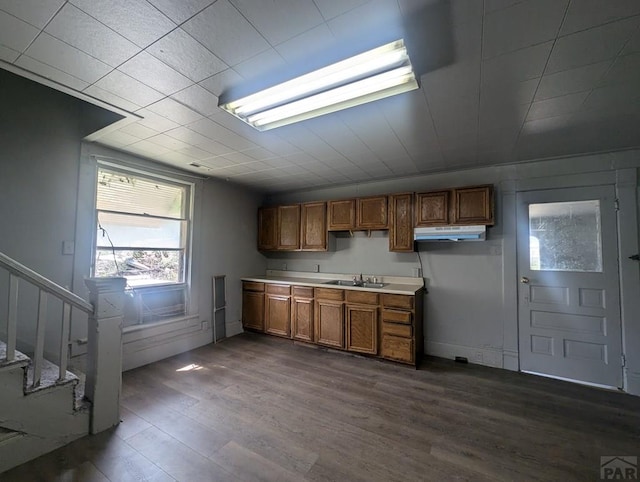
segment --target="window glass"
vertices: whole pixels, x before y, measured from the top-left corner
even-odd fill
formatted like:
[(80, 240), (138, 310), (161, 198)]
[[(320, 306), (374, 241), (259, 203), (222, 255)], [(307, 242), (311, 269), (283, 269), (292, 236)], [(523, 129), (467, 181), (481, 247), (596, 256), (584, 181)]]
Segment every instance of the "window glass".
[(597, 200), (568, 202), (529, 204), (530, 270), (537, 270), (592, 272), (602, 272), (601, 222), (600, 217), (600, 202)]

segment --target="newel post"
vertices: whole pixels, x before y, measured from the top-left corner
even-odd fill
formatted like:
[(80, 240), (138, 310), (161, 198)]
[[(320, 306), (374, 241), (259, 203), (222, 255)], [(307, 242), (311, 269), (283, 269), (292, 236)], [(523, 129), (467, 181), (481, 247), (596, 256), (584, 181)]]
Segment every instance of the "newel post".
[(85, 395), (92, 402), (90, 428), (90, 433), (95, 434), (114, 426), (120, 422), (120, 406), (122, 359), (122, 336), (124, 291), (126, 283), (126, 278), (91, 278), (84, 281), (90, 292), (90, 301), (94, 308), (94, 313), (89, 315), (88, 328), (87, 365)]

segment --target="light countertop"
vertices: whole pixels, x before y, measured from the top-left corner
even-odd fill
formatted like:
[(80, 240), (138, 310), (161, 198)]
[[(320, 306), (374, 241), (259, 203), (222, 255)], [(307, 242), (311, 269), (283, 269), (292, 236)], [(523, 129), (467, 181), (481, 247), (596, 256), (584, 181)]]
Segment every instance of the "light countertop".
[(362, 274), (364, 279), (377, 277), (378, 282), (386, 283), (386, 286), (381, 288), (361, 287), (357, 286), (331, 285), (326, 284), (327, 281), (336, 280), (352, 281), (353, 275), (323, 273), (300, 272), (272, 270), (267, 270), (266, 275), (259, 275), (241, 278), (242, 281), (248, 281), (270, 283), (283, 283), (292, 285), (352, 290), (408, 295), (414, 295), (419, 291), (424, 288), (424, 278), (388, 276)]

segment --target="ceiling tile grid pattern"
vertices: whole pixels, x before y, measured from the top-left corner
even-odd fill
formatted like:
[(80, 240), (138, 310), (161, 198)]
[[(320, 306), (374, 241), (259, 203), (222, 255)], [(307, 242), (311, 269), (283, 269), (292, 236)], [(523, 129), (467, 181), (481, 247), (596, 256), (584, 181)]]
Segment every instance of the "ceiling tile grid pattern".
[[(199, 174), (228, 180), (265, 192), (297, 190), (463, 168), (640, 146), (640, 0), (271, 0), (47, 0), (0, 0), (0, 61), (135, 114), (140, 118), (95, 140), (101, 144)], [(421, 81), (419, 90), (261, 133), (218, 108), (219, 97), (251, 92), (378, 46), (403, 36)]]

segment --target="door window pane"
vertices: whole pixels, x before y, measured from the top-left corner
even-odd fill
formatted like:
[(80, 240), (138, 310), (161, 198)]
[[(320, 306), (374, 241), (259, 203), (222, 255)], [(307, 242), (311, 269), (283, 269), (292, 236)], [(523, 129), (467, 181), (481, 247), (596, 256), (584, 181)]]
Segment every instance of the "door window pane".
[(530, 270), (594, 272), (602, 272), (601, 224), (600, 217), (600, 202), (596, 200), (587, 201), (529, 204)]

